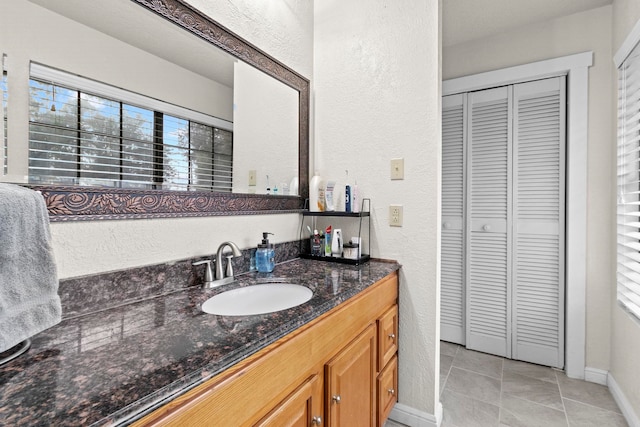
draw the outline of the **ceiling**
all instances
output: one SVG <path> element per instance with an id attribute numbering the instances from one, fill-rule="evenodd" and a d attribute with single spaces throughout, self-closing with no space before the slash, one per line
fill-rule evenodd
<path id="1" fill-rule="evenodd" d="M 613 0 L 443 0 L 443 20 L 442 24 L 443 38 L 443 45 L 448 46 L 486 37 L 511 30 L 515 28 L 611 4 Z"/>
<path id="2" fill-rule="evenodd" d="M 119 0 L 118 7 L 113 7 L 113 0 L 91 0 L 91 7 L 86 7 L 86 0 L 69 0 L 54 2 L 47 0 L 29 0 L 35 3 L 166 59 L 202 75 L 218 81 L 228 86 L 233 85 L 233 60 L 230 56 L 218 55 L 210 44 L 196 38 L 176 26 L 169 25 L 160 18 L 151 13 L 142 13 L 142 9 L 133 2 L 124 0 Z M 486 37 L 538 22 L 610 4 L 614 0 L 443 0 L 443 45 L 448 46 Z"/>

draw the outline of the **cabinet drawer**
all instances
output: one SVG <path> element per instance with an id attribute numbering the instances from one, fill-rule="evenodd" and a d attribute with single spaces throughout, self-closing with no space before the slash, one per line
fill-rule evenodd
<path id="1" fill-rule="evenodd" d="M 394 305 L 378 319 L 378 372 L 380 372 L 394 356 L 397 352 L 398 322 L 398 306 Z"/>
<path id="2" fill-rule="evenodd" d="M 397 356 L 393 356 L 389 362 L 379 375 L 377 380 L 378 412 L 378 426 L 382 427 L 389 415 L 397 399 L 397 386 L 398 382 L 397 378 L 398 374 Z"/>

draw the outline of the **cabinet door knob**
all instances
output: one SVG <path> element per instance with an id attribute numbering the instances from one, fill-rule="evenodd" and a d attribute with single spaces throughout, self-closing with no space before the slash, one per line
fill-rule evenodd
<path id="1" fill-rule="evenodd" d="M 448 222 L 444 222 L 446 223 L 443 223 L 443 228 L 445 229 L 449 229 L 451 226 L 452 225 Z"/>
<path id="2" fill-rule="evenodd" d="M 485 231 L 489 231 L 491 230 L 491 226 L 487 224 L 485 225 L 481 228 Z"/>
<path id="3" fill-rule="evenodd" d="M 395 393 L 395 390 L 393 389 L 388 389 L 388 393 L 392 395 L 396 394 Z"/>
<path id="4" fill-rule="evenodd" d="M 319 416 L 312 418 L 312 424 L 317 425 L 321 425 L 322 423 L 322 418 Z"/>
<path id="5" fill-rule="evenodd" d="M 335 395 L 333 396 L 332 397 L 332 401 L 338 404 L 341 402 L 341 398 L 340 395 Z"/>
<path id="6" fill-rule="evenodd" d="M 391 339 L 395 339 L 396 335 L 393 333 L 392 333 L 387 336 Z"/>

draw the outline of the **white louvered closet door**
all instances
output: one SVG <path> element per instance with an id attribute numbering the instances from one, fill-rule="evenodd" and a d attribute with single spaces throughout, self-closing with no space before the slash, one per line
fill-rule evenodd
<path id="1" fill-rule="evenodd" d="M 464 204 L 465 168 L 464 156 L 465 112 L 466 94 L 443 96 L 442 115 L 442 218 L 441 245 L 441 339 L 463 345 L 465 344 L 465 327 L 464 304 L 465 297 L 464 274 Z"/>
<path id="2" fill-rule="evenodd" d="M 467 166 L 467 201 L 466 280 L 467 284 L 466 301 L 466 344 L 468 348 L 511 358 L 510 286 L 511 268 L 511 244 L 508 233 L 511 227 L 511 137 L 512 133 L 511 96 L 512 86 L 468 93 Z"/>
<path id="3" fill-rule="evenodd" d="M 513 274 L 513 358 L 530 362 L 561 368 L 564 364 L 564 252 L 565 148 L 565 77 L 544 80 L 514 85 L 514 157 Z"/>

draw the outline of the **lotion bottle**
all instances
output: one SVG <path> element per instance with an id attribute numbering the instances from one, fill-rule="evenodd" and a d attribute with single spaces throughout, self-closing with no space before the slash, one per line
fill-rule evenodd
<path id="1" fill-rule="evenodd" d="M 324 191 L 325 199 L 324 207 L 324 211 L 335 211 L 334 198 L 335 181 L 327 181 L 325 190 Z"/>
<path id="2" fill-rule="evenodd" d="M 322 211 L 319 196 L 321 187 L 322 179 L 320 176 L 318 171 L 315 171 L 314 175 L 311 179 L 309 185 L 309 208 L 310 212 L 318 212 Z M 322 201 L 322 205 L 325 203 Z"/>

